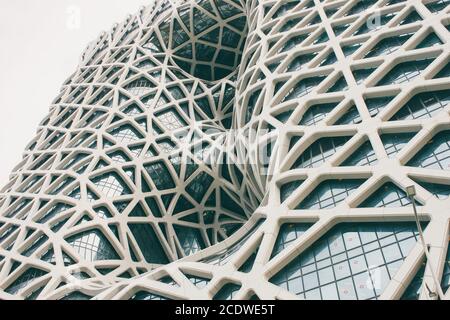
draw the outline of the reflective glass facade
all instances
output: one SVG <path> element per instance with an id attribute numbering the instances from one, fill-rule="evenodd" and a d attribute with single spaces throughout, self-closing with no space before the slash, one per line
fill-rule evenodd
<path id="1" fill-rule="evenodd" d="M 390 280 L 394 276 L 402 262 L 416 243 L 418 235 L 414 224 L 361 224 L 346 224 L 337 226 L 319 240 L 310 248 L 299 256 L 270 281 L 306 299 L 338 299 L 342 300 L 355 299 L 365 300 L 377 298 Z"/>

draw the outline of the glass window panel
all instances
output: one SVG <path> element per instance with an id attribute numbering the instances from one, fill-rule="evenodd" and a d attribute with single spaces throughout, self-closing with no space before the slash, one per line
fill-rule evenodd
<path id="1" fill-rule="evenodd" d="M 377 86 L 397 84 L 400 84 L 412 81 L 413 79 L 417 77 L 432 63 L 434 59 L 424 59 L 426 60 L 412 61 L 404 62 L 399 64 L 394 67 L 377 83 Z"/>
<path id="2" fill-rule="evenodd" d="M 398 120 L 410 120 L 426 118 L 431 118 L 440 112 L 444 108 L 447 106 L 450 100 L 450 90 L 445 90 L 441 91 L 436 91 L 421 93 L 416 95 L 407 102 L 389 121 Z"/>
<path id="3" fill-rule="evenodd" d="M 418 234 L 414 222 L 400 222 L 398 223 L 343 223 L 336 226 L 290 263 L 269 281 L 284 288 L 291 292 L 307 299 L 368 299 L 376 299 L 383 291 L 409 253 L 400 250 L 401 244 L 396 236 L 402 234 L 404 238 L 401 242 L 408 240 L 414 245 L 417 241 Z M 316 296 L 319 288 L 321 296 Z M 351 242 L 350 249 L 345 246 Z M 303 282 L 303 288 L 300 284 L 300 278 Z M 367 251 L 368 245 L 372 247 Z M 337 247 L 344 248 L 336 250 Z M 359 239 L 350 241 L 350 239 Z"/>
<path id="4" fill-rule="evenodd" d="M 327 180 L 329 181 L 322 182 L 306 199 L 302 201 L 296 209 L 326 209 L 335 207 L 337 205 L 356 190 L 365 180 Z"/>
<path id="5" fill-rule="evenodd" d="M 84 260 L 92 262 L 99 260 L 114 260 L 119 259 L 119 256 L 106 238 L 100 230 L 91 230 L 70 237 L 66 240 L 79 254 Z"/>
<path id="6" fill-rule="evenodd" d="M 450 170 L 450 132 L 448 129 L 447 131 L 443 131 L 434 136 L 432 140 L 430 140 L 426 146 L 419 151 L 407 165 L 411 166 L 418 167 L 441 170 Z"/>

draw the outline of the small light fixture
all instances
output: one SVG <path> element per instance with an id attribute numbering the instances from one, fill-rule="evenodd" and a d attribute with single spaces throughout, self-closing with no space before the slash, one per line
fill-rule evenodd
<path id="1" fill-rule="evenodd" d="M 416 194 L 416 190 L 414 185 L 406 187 L 406 192 L 409 197 L 414 197 Z"/>
<path id="2" fill-rule="evenodd" d="M 434 299 L 438 298 L 438 294 L 430 289 L 427 283 L 425 283 L 425 286 L 428 292 L 429 297 L 430 299 Z"/>
<path id="3" fill-rule="evenodd" d="M 426 257 L 426 261 L 428 262 L 430 267 L 433 280 L 436 287 L 437 292 L 430 289 L 426 283 L 425 285 L 428 291 L 428 294 L 431 299 L 435 299 L 437 298 L 444 299 L 444 295 L 442 289 L 434 271 L 430 257 L 429 249 L 429 245 L 426 244 L 425 241 L 422 228 L 419 219 L 414 198 L 416 194 L 416 190 L 414 185 L 406 187 L 406 192 L 412 203 L 413 210 L 416 224 L 422 246 Z"/>

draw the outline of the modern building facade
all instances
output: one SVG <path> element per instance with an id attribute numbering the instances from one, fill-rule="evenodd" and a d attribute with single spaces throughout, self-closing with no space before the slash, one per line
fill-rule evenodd
<path id="1" fill-rule="evenodd" d="M 0 192 L 0 299 L 125 299 L 148 300 L 177 299 L 450 299 L 450 271 L 450 9 L 448 0 L 362 0 L 340 1 L 300 0 L 174 0 L 153 2 L 92 42 L 82 55 L 78 69 L 66 81 L 5 187 Z M 416 188 L 415 199 L 407 195 L 407 187 Z M 419 224 L 422 229 L 428 253 L 420 239 Z M 414 208 L 421 223 L 416 223 Z"/>

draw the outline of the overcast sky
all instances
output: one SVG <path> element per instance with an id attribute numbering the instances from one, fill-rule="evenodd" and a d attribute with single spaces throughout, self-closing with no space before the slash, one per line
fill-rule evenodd
<path id="1" fill-rule="evenodd" d="M 108 30 L 116 22 L 120 22 L 130 13 L 134 13 L 143 5 L 150 4 L 149 0 L 15 0 L 13 1 L 0 1 L 0 155 L 0 189 L 6 184 L 11 171 L 20 161 L 24 148 L 35 134 L 37 126 L 47 113 L 49 105 L 56 96 L 62 83 L 75 70 L 81 53 L 88 43 L 96 38 L 104 30 Z"/>

